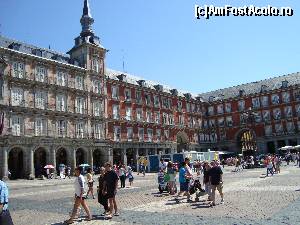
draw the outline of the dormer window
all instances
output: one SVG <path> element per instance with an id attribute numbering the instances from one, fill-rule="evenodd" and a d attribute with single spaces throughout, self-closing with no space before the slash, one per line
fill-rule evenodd
<path id="1" fill-rule="evenodd" d="M 177 89 L 174 89 L 170 90 L 172 95 L 175 96 L 179 95 L 178 94 L 178 93 Z"/>
<path id="2" fill-rule="evenodd" d="M 214 96 L 210 96 L 209 98 L 209 102 L 213 102 L 215 97 Z"/>
<path id="3" fill-rule="evenodd" d="M 16 50 L 19 51 L 21 44 L 16 43 L 12 43 L 7 47 L 10 49 Z"/>
<path id="4" fill-rule="evenodd" d="M 92 70 L 97 73 L 99 72 L 99 59 L 97 58 L 93 58 L 92 61 Z"/>
<path id="5" fill-rule="evenodd" d="M 267 90 L 267 86 L 265 85 L 261 85 L 261 93 L 268 91 Z"/>
<path id="6" fill-rule="evenodd" d="M 163 86 L 161 85 L 154 85 L 155 90 L 158 91 L 162 92 L 163 90 Z"/>
<path id="7" fill-rule="evenodd" d="M 118 81 L 124 81 L 126 77 L 126 75 L 122 74 L 121 74 L 116 77 L 120 80 Z"/>
<path id="8" fill-rule="evenodd" d="M 138 83 L 140 87 L 144 87 L 145 85 L 145 80 L 138 80 L 137 83 Z"/>
<path id="9" fill-rule="evenodd" d="M 190 93 L 185 93 L 184 95 L 187 100 L 190 100 L 192 96 L 191 95 Z"/>
<path id="10" fill-rule="evenodd" d="M 245 95 L 245 91 L 242 89 L 240 89 L 239 92 L 239 97 L 241 97 Z"/>
<path id="11" fill-rule="evenodd" d="M 282 88 L 287 88 L 288 86 L 288 81 L 286 80 L 284 81 L 282 81 Z"/>

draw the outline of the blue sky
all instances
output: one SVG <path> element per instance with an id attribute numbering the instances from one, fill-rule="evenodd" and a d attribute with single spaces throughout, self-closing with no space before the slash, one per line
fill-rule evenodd
<path id="1" fill-rule="evenodd" d="M 90 5 L 95 22 L 93 26 L 95 32 L 101 39 L 102 45 L 109 50 L 106 62 L 108 67 L 117 70 L 122 70 L 123 56 L 125 60 L 125 71 L 176 88 L 194 93 L 199 93 L 249 82 L 300 71 L 300 27 L 299 22 L 300 2 L 288 0 L 226 0 L 197 0 L 169 0 L 165 1 L 157 0 L 146 1 L 136 0 L 90 0 Z M 52 49 L 62 52 L 67 52 L 73 45 L 73 39 L 80 34 L 81 28 L 79 21 L 82 13 L 83 0 L 0 0 L 0 31 L 2 35 L 42 47 L 46 48 L 50 45 Z M 194 15 L 194 4 L 202 5 L 209 4 L 220 6 L 227 4 L 234 6 L 242 6 L 252 4 L 256 6 L 291 6 L 294 10 L 294 17 L 213 17 L 208 20 L 195 20 Z"/>

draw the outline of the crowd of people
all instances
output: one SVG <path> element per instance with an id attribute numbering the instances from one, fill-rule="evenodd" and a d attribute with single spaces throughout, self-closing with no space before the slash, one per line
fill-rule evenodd
<path id="1" fill-rule="evenodd" d="M 191 194 L 198 192 L 194 189 L 196 182 L 199 186 L 198 191 L 204 193 L 208 194 L 207 203 L 210 206 L 216 206 L 216 201 L 215 194 L 217 189 L 221 197 L 221 204 L 225 203 L 224 202 L 223 185 L 222 173 L 223 174 L 220 163 L 215 160 L 211 161 L 210 163 L 206 161 L 202 162 L 195 168 L 195 164 L 193 164 L 194 171 L 190 165 L 191 165 L 189 157 L 185 159 L 181 164 L 179 168 L 179 178 L 180 190 L 175 198 L 176 202 L 180 203 L 179 197 L 183 196 L 187 196 L 187 202 L 192 202 Z M 169 191 L 171 195 L 175 195 L 176 184 L 175 180 L 177 169 L 172 162 L 166 162 L 163 160 L 161 160 L 159 166 L 159 173 L 163 172 L 166 174 L 167 180 L 169 184 Z M 200 179 L 200 174 L 203 174 L 203 178 L 202 183 L 204 185 L 205 189 L 202 188 Z M 195 176 L 193 175 L 193 171 L 198 175 Z M 195 200 L 199 200 L 197 194 Z"/>

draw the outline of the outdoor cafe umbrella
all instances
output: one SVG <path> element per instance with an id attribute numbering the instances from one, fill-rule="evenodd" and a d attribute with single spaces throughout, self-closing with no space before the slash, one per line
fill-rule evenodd
<path id="1" fill-rule="evenodd" d="M 47 165 L 43 168 L 46 169 L 54 169 L 54 166 L 52 165 Z"/>
<path id="2" fill-rule="evenodd" d="M 87 164 L 80 164 L 79 167 L 89 167 L 91 165 Z"/>
<path id="3" fill-rule="evenodd" d="M 294 147 L 292 146 L 283 146 L 285 147 L 281 147 L 280 150 L 287 150 L 294 149 Z"/>

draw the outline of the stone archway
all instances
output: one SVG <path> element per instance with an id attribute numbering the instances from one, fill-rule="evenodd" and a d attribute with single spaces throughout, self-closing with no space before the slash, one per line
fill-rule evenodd
<path id="1" fill-rule="evenodd" d="M 76 150 L 76 166 L 80 166 L 79 165 L 87 163 L 86 160 L 87 158 L 85 152 L 82 148 L 80 148 Z"/>
<path id="2" fill-rule="evenodd" d="M 95 149 L 93 152 L 93 163 L 94 167 L 97 167 L 98 168 L 104 165 L 105 161 L 105 159 L 103 153 L 101 149 Z"/>
<path id="3" fill-rule="evenodd" d="M 11 179 L 15 179 L 24 178 L 24 154 L 22 149 L 20 148 L 14 148 L 9 151 L 8 160 L 8 169 L 11 174 L 10 177 Z"/>
<path id="4" fill-rule="evenodd" d="M 42 175 L 46 175 L 45 173 L 44 166 L 46 166 L 47 162 L 47 153 L 45 149 L 41 147 L 37 149 L 36 149 L 34 153 L 34 160 L 35 176 L 38 177 Z"/>
<path id="5" fill-rule="evenodd" d="M 113 164 L 120 165 L 118 164 L 122 163 L 121 150 L 122 149 L 113 149 Z"/>
<path id="6" fill-rule="evenodd" d="M 56 165 L 58 168 L 60 164 L 62 164 L 67 165 L 68 163 L 68 157 L 66 149 L 62 148 L 59 148 L 56 152 Z"/>
<path id="7" fill-rule="evenodd" d="M 243 155 L 246 156 L 255 155 L 256 151 L 257 151 L 256 136 L 253 130 L 248 129 L 244 129 L 238 132 L 237 139 L 238 148 Z"/>
<path id="8" fill-rule="evenodd" d="M 187 134 L 183 131 L 179 131 L 177 134 L 177 151 L 178 153 L 184 151 L 182 150 L 186 150 L 187 151 L 189 147 L 189 138 Z"/>

